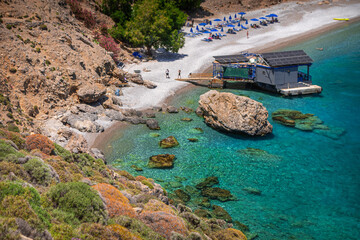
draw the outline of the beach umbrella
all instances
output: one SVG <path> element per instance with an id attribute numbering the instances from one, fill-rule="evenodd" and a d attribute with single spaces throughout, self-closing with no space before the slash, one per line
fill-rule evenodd
<path id="1" fill-rule="evenodd" d="M 193 29 L 191 27 L 190 32 L 193 33 Z"/>
<path id="2" fill-rule="evenodd" d="M 218 32 L 218 30 L 216 29 L 212 29 L 211 32 Z"/>
<path id="3" fill-rule="evenodd" d="M 229 19 L 230 21 L 232 18 L 230 14 Z"/>
<path id="4" fill-rule="evenodd" d="M 261 19 L 266 20 L 268 18 L 262 17 L 258 18 Z"/>
<path id="5" fill-rule="evenodd" d="M 245 12 L 239 12 L 238 14 L 242 16 L 246 14 Z"/>
<path id="6" fill-rule="evenodd" d="M 244 29 L 248 29 L 248 28 L 242 25 L 241 24 L 241 28 Z"/>
<path id="7" fill-rule="evenodd" d="M 248 24 L 248 20 L 246 20 L 245 24 Z"/>
<path id="8" fill-rule="evenodd" d="M 254 18 L 252 19 L 250 20 L 252 21 L 260 21 L 258 19 Z"/>
<path id="9" fill-rule="evenodd" d="M 197 25 L 196 30 L 199 31 L 199 27 Z"/>
<path id="10" fill-rule="evenodd" d="M 240 27 L 240 21 L 237 26 Z"/>
<path id="11" fill-rule="evenodd" d="M 224 32 L 223 28 L 221 28 L 221 32 Z"/>
<path id="12" fill-rule="evenodd" d="M 235 12 L 234 18 L 237 18 L 237 16 Z"/>
<path id="13" fill-rule="evenodd" d="M 212 25 L 212 21 L 209 21 L 209 25 Z"/>
<path id="14" fill-rule="evenodd" d="M 202 33 L 212 33 L 209 31 L 205 31 Z"/>
<path id="15" fill-rule="evenodd" d="M 272 18 L 273 17 L 278 17 L 278 15 L 274 14 L 270 14 Z"/>
<path id="16" fill-rule="evenodd" d="M 266 17 L 272 17 L 270 13 L 269 15 L 264 16 Z"/>
<path id="17" fill-rule="evenodd" d="M 228 23 L 227 27 L 235 27 L 235 25 L 229 24 Z"/>
<path id="18" fill-rule="evenodd" d="M 201 23 L 198 25 L 203 26 L 208 25 L 205 23 Z"/>
<path id="19" fill-rule="evenodd" d="M 226 17 L 224 17 L 223 21 L 226 21 Z"/>
<path id="20" fill-rule="evenodd" d="M 212 20 L 218 22 L 219 21 L 223 21 L 220 19 L 216 19 Z"/>

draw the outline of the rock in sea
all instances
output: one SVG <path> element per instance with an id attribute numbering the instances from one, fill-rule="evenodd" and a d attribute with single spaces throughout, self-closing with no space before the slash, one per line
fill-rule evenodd
<path id="1" fill-rule="evenodd" d="M 227 132 L 238 133 L 242 133 L 253 136 L 257 135 L 262 136 L 272 132 L 272 126 L 267 119 L 268 117 L 268 112 L 264 106 L 260 103 L 247 97 L 239 96 L 231 93 L 219 92 L 215 90 L 212 90 L 200 96 L 199 105 L 199 112 L 202 112 L 206 124 L 215 129 Z"/>
<path id="2" fill-rule="evenodd" d="M 161 140 L 159 143 L 159 146 L 162 148 L 171 148 L 179 145 L 178 141 L 177 140 L 174 136 L 170 136 L 166 138 Z"/>
<path id="3" fill-rule="evenodd" d="M 173 167 L 173 163 L 175 158 L 175 155 L 169 154 L 161 154 L 159 155 L 155 155 L 150 157 L 148 165 L 151 168 L 171 168 Z"/>

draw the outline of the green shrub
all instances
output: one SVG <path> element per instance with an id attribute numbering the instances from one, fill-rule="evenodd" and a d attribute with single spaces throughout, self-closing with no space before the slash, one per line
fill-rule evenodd
<path id="1" fill-rule="evenodd" d="M 36 53 L 40 53 L 41 51 L 41 49 L 40 48 L 36 48 L 35 51 Z"/>
<path id="2" fill-rule="evenodd" d="M 118 239 L 118 238 L 114 236 L 113 232 L 105 226 L 95 223 L 85 223 L 81 225 L 80 229 L 81 235 L 81 239 L 94 240 L 114 240 Z M 126 239 L 122 237 L 121 239 Z"/>
<path id="3" fill-rule="evenodd" d="M 20 231 L 17 230 L 18 227 L 15 218 L 0 218 L 0 239 L 12 240 L 16 240 L 20 239 Z"/>
<path id="4" fill-rule="evenodd" d="M 19 133 L 21 131 L 19 129 L 15 124 L 11 123 L 9 124 L 7 129 L 10 131 Z"/>
<path id="5" fill-rule="evenodd" d="M 17 71 L 17 69 L 15 68 L 10 68 L 9 72 L 10 71 L 12 73 L 16 73 Z"/>
<path id="6" fill-rule="evenodd" d="M 51 67 L 50 70 L 51 71 L 55 71 L 57 69 L 55 67 Z"/>
<path id="7" fill-rule="evenodd" d="M 55 224 L 51 227 L 50 232 L 54 240 L 71 240 L 72 238 L 76 236 L 75 233 L 74 229 L 69 225 L 67 224 L 63 224 L 55 225 Z"/>
<path id="8" fill-rule="evenodd" d="M 54 144 L 55 148 L 54 150 L 55 154 L 59 156 L 64 160 L 65 160 L 65 161 L 70 163 L 74 161 L 74 158 L 72 153 L 59 145 L 55 143 Z"/>
<path id="9" fill-rule="evenodd" d="M 24 157 L 24 155 L 20 153 L 13 147 L 8 143 L 7 144 L 4 140 L 0 139 L 0 160 L 4 160 L 7 156 L 11 155 L 17 157 Z"/>
<path id="10" fill-rule="evenodd" d="M 27 39 L 23 42 L 26 44 L 30 43 L 31 42 L 30 39 Z"/>
<path id="11" fill-rule="evenodd" d="M 11 30 L 13 26 L 12 24 L 7 24 L 6 27 L 7 29 Z"/>
<path id="12" fill-rule="evenodd" d="M 21 217 L 26 220 L 30 219 L 29 224 L 33 223 L 34 226 L 38 228 L 49 227 L 50 225 L 50 217 L 46 211 L 41 207 L 41 199 L 39 194 L 35 188 L 29 187 L 23 187 L 20 183 L 8 182 L 0 182 L 0 201 L 2 204 L 1 211 L 4 216 L 8 216 Z M 16 209 L 18 204 L 19 210 Z M 25 211 L 22 214 L 21 211 Z"/>
<path id="13" fill-rule="evenodd" d="M 47 26 L 45 24 L 41 24 L 43 25 L 40 25 L 40 29 L 43 30 L 48 30 Z"/>
<path id="14" fill-rule="evenodd" d="M 155 232 L 150 228 L 144 224 L 144 223 L 137 219 L 131 218 L 127 216 L 119 216 L 111 220 L 113 221 L 113 222 L 129 229 L 130 231 L 139 235 L 145 240 L 165 240 L 165 238 L 159 234 Z"/>
<path id="15" fill-rule="evenodd" d="M 27 163 L 24 164 L 24 169 L 28 172 L 31 177 L 31 180 L 36 183 L 39 184 L 47 186 L 50 184 L 51 180 L 51 172 L 49 167 L 42 161 L 36 158 L 32 158 L 34 159 L 30 159 Z"/>
<path id="16" fill-rule="evenodd" d="M 9 112 L 5 115 L 8 115 L 6 116 L 12 119 L 13 119 L 13 114 Z"/>
<path id="17" fill-rule="evenodd" d="M 23 39 L 20 35 L 16 35 L 16 37 L 22 41 L 23 41 Z"/>
<path id="18" fill-rule="evenodd" d="M 29 176 L 28 174 L 21 165 L 13 163 L 14 162 L 7 162 L 3 161 L 0 165 L 0 175 L 7 175 L 11 173 L 12 172 L 16 176 L 26 181 L 29 181 Z"/>
<path id="19" fill-rule="evenodd" d="M 86 184 L 81 182 L 71 182 L 67 183 L 59 183 L 48 192 L 48 197 L 52 202 L 54 207 L 68 213 L 72 213 L 80 222 L 98 222 L 102 223 L 106 221 L 107 215 L 105 208 L 102 201 L 96 191 Z"/>
<path id="20" fill-rule="evenodd" d="M 48 66 L 52 63 L 48 60 L 45 60 L 45 64 Z"/>
<path id="21" fill-rule="evenodd" d="M 12 141 L 13 142 L 17 145 L 19 149 L 23 149 L 25 146 L 25 141 L 21 136 L 19 133 L 14 132 L 3 129 L 0 129 L 0 136 L 1 136 Z"/>
<path id="22" fill-rule="evenodd" d="M 152 185 L 149 181 L 145 180 L 143 180 L 140 182 L 147 186 L 151 189 L 154 189 L 153 183 Z"/>
<path id="23" fill-rule="evenodd" d="M 1 94 L 0 95 L 0 104 L 6 105 L 4 106 L 10 105 L 10 101 L 9 97 L 6 97 Z"/>

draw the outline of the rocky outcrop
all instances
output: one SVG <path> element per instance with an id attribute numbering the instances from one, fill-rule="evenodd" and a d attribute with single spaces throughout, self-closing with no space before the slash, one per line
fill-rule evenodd
<path id="1" fill-rule="evenodd" d="M 268 112 L 262 104 L 247 97 L 239 96 L 230 93 L 220 92 L 212 90 L 200 96 L 199 105 L 199 109 L 197 113 L 201 112 L 207 124 L 213 128 L 218 130 L 235 133 L 241 133 L 253 136 L 262 136 L 272 132 L 272 126 L 267 119 L 268 117 Z"/>
<path id="2" fill-rule="evenodd" d="M 106 89 L 103 85 L 97 84 L 92 85 L 94 86 L 89 86 L 89 85 L 81 87 L 77 92 L 77 94 L 80 100 L 86 103 L 92 103 L 97 101 L 103 96 L 106 94 Z"/>
<path id="3" fill-rule="evenodd" d="M 216 199 L 223 202 L 228 201 L 233 201 L 237 199 L 227 190 L 215 187 L 216 188 L 204 188 L 201 192 L 202 195 L 208 197 L 212 199 Z"/>
<path id="4" fill-rule="evenodd" d="M 155 155 L 150 157 L 148 165 L 151 168 L 171 168 L 173 167 L 173 163 L 175 158 L 175 155 L 169 154 L 161 154 L 159 155 Z"/>
<path id="5" fill-rule="evenodd" d="M 174 136 L 170 136 L 166 138 L 161 140 L 159 143 L 159 146 L 162 148 L 171 148 L 179 145 L 179 144 L 175 137 Z"/>

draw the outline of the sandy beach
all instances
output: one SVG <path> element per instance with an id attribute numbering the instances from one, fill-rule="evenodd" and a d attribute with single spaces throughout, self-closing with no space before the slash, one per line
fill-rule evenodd
<path id="1" fill-rule="evenodd" d="M 182 77 L 187 77 L 189 73 L 201 72 L 210 67 L 214 56 L 219 55 L 224 55 L 237 54 L 244 51 L 259 52 L 257 53 L 266 51 L 309 38 L 313 35 L 317 35 L 325 31 L 346 23 L 333 20 L 333 18 L 348 18 L 353 19 L 360 16 L 360 3 L 357 1 L 337 1 L 330 4 L 326 4 L 318 5 L 319 1 L 312 1 L 301 4 L 293 2 L 280 4 L 270 8 L 249 12 L 244 16 L 248 19 L 257 18 L 273 13 L 278 14 L 280 23 L 276 23 L 259 29 L 249 29 L 249 38 L 246 37 L 246 30 L 240 31 L 235 35 L 229 34 L 220 40 L 215 40 L 211 42 L 204 42 L 200 39 L 209 36 L 206 34 L 192 38 L 186 38 L 185 46 L 176 54 L 158 51 L 156 54 L 156 61 L 143 62 L 139 64 L 132 64 L 125 67 L 126 71 L 133 72 L 140 69 L 144 79 L 149 80 L 157 84 L 157 88 L 153 89 L 148 89 L 142 86 L 135 85 L 132 87 L 123 89 L 124 94 L 121 98 L 125 108 L 132 108 L 141 110 L 161 105 L 167 97 L 174 95 L 177 90 L 187 85 L 188 83 L 176 81 L 178 70 L 181 70 Z M 165 71 L 168 68 L 170 72 L 170 79 L 165 78 Z M 190 32 L 189 28 L 185 27 L 184 32 Z M 229 17 L 229 14 L 223 16 Z M 143 71 L 145 68 L 148 72 Z"/>
<path id="2" fill-rule="evenodd" d="M 124 94 L 121 98 L 125 108 L 132 108 L 140 110 L 150 109 L 155 106 L 161 106 L 169 102 L 175 94 L 179 94 L 192 88 L 192 84 L 176 81 L 178 70 L 182 70 L 182 77 L 187 77 L 189 73 L 211 71 L 213 56 L 218 55 L 224 55 L 237 54 L 244 51 L 253 52 L 264 52 L 271 51 L 301 42 L 355 21 L 359 21 L 360 17 L 360 2 L 351 0 L 353 1 L 340 1 L 327 5 L 319 5 L 317 1 L 310 1 L 301 5 L 294 2 L 280 4 L 270 8 L 249 12 L 245 17 L 249 19 L 264 16 L 270 13 L 278 14 L 280 23 L 273 24 L 259 29 L 249 29 L 249 39 L 246 38 L 246 31 L 241 31 L 234 35 L 228 35 L 220 40 L 215 40 L 212 42 L 204 42 L 200 40 L 206 35 L 190 38 L 186 38 L 185 46 L 181 49 L 178 54 L 156 52 L 156 61 L 143 62 L 136 64 L 126 65 L 125 70 L 131 72 L 135 70 L 140 70 L 144 79 L 149 80 L 157 84 L 157 88 L 153 89 L 148 89 L 142 86 L 133 84 L 132 87 L 123 89 Z M 100 134 L 93 134 L 86 136 L 90 145 L 106 152 L 109 139 L 114 139 L 114 133 L 129 125 L 121 122 L 113 125 Z M 350 21 L 336 21 L 332 19 L 337 17 L 343 17 L 350 18 Z M 170 79 L 166 79 L 165 74 L 167 68 L 170 72 Z M 189 28 L 184 28 L 184 32 L 189 32 Z M 142 71 L 145 69 L 150 70 L 149 72 Z"/>

